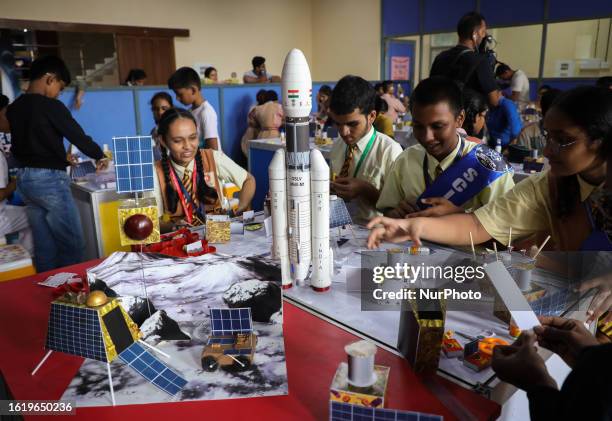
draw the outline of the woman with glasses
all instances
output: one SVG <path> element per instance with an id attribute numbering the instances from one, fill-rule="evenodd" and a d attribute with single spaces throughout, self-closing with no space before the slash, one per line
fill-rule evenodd
<path id="1" fill-rule="evenodd" d="M 459 213 L 436 218 L 425 218 L 413 213 L 410 219 L 373 218 L 367 226 L 372 229 L 368 241 L 368 247 L 375 248 L 384 240 L 398 242 L 412 240 L 419 244 L 421 239 L 449 245 L 470 245 L 470 233 L 476 245 L 493 239 L 507 245 L 510 227 L 513 239 L 531 239 L 535 242 L 539 238 L 551 234 L 553 249 L 565 251 L 591 250 L 612 251 L 612 245 L 609 232 L 598 224 L 594 212 L 593 200 L 604 186 L 606 177 L 606 158 L 612 145 L 612 92 L 595 87 L 584 86 L 562 93 L 555 101 L 545 117 L 544 125 L 547 140 L 544 152 L 550 163 L 550 170 L 527 178 L 503 195 L 472 213 Z"/>

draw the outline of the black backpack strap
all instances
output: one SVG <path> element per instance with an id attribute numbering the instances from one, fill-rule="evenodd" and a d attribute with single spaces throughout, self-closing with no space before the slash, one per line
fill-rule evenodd
<path id="1" fill-rule="evenodd" d="M 461 87 L 465 86 L 473 73 L 480 64 L 483 57 L 479 54 L 477 54 L 477 59 L 466 71 L 458 66 L 459 61 L 464 55 L 468 53 L 472 53 L 476 54 L 471 49 L 466 48 L 459 52 L 452 62 L 450 66 L 450 78 L 456 81 L 461 84 Z"/>

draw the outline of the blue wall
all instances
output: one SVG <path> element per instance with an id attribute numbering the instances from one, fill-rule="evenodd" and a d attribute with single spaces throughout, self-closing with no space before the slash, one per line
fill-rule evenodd
<path id="1" fill-rule="evenodd" d="M 422 33 L 441 32 L 455 32 L 457 22 L 462 15 L 477 8 L 477 3 L 480 3 L 480 11 L 485 17 L 489 26 L 500 26 L 521 25 L 543 23 L 545 18 L 545 0 L 517 0 L 504 2 L 496 0 L 428 0 L 382 0 L 381 11 L 381 27 L 382 37 L 417 34 L 421 31 L 420 18 L 422 12 Z M 548 21 L 555 21 L 576 20 L 608 17 L 612 15 L 612 0 L 549 0 Z M 424 7 L 421 12 L 420 8 L 422 3 Z"/>
<path id="2" fill-rule="evenodd" d="M 84 97 L 82 107 L 78 110 L 71 109 L 73 116 L 90 136 L 101 146 L 105 144 L 112 145 L 112 136 L 123 136 L 136 134 L 136 116 L 134 107 L 133 92 L 131 88 L 117 88 L 110 90 L 103 90 L 87 92 Z M 59 99 L 70 108 L 74 97 L 74 91 L 66 90 L 61 95 Z"/>

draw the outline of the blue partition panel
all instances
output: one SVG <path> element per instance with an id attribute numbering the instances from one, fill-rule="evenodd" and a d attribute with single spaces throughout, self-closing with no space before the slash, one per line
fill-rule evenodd
<path id="1" fill-rule="evenodd" d="M 501 2 L 498 0 L 481 0 L 480 5 L 480 12 L 486 19 L 487 26 L 493 27 L 497 27 L 505 25 L 510 25 L 536 23 L 541 23 L 544 18 L 544 1 L 540 0 L 515 0 L 511 2 Z"/>
<path id="2" fill-rule="evenodd" d="M 578 86 L 591 85 L 591 86 L 595 85 L 596 79 L 590 79 L 585 78 L 575 79 L 567 78 L 569 79 L 558 78 L 556 79 L 543 79 L 542 84 L 546 84 L 554 88 L 559 89 L 563 91 L 568 90 L 574 88 Z"/>
<path id="3" fill-rule="evenodd" d="M 138 103 L 138 109 L 140 125 L 140 135 L 148 135 L 154 126 L 154 121 L 151 109 L 150 100 L 156 93 L 162 91 L 168 93 L 172 97 L 174 106 L 178 108 L 187 108 L 177 100 L 173 91 L 162 86 L 158 87 L 148 87 L 136 90 L 136 94 Z M 222 138 L 220 115 L 219 87 L 205 87 L 203 90 L 203 95 L 206 100 L 209 101 L 217 113 L 219 119 L 218 122 L 218 130 Z"/>
<path id="4" fill-rule="evenodd" d="M 476 10 L 476 0 L 428 0 L 424 2 L 424 18 L 423 22 L 424 28 L 424 33 L 445 31 L 443 32 L 456 32 L 457 23 L 462 16 L 468 12 Z"/>
<path id="5" fill-rule="evenodd" d="M 127 87 L 107 90 L 87 90 L 83 98 L 83 104 L 79 110 L 70 109 L 76 121 L 83 127 L 84 131 L 100 145 L 106 144 L 112 146 L 112 136 L 128 136 L 136 134 L 136 122 L 132 90 Z M 70 108 L 74 97 L 74 90 L 66 90 L 61 95 L 59 99 Z"/>
<path id="6" fill-rule="evenodd" d="M 582 1 L 568 0 L 549 0 L 549 19 L 554 20 L 575 20 L 592 18 L 597 17 L 608 17 L 612 15 L 612 1 L 608 0 L 586 0 Z"/>
<path id="7" fill-rule="evenodd" d="M 252 148 L 250 151 L 250 170 L 256 179 L 256 191 L 252 203 L 252 208 L 255 210 L 262 210 L 264 201 L 269 189 L 269 185 L 268 168 L 275 152 L 270 150 Z"/>
<path id="8" fill-rule="evenodd" d="M 415 34 L 419 32 L 419 0 L 382 0 L 382 31 L 383 37 L 411 34 Z"/>
<path id="9" fill-rule="evenodd" d="M 280 99 L 280 84 L 272 84 L 258 85 L 246 85 L 223 88 L 221 94 L 221 100 L 223 104 L 223 112 L 221 125 L 223 134 L 222 143 L 223 151 L 232 159 L 245 167 L 246 159 L 241 151 L 240 142 L 243 135 L 247 127 L 247 119 L 248 113 L 252 106 L 256 105 L 256 93 L 261 89 L 272 90 L 276 91 Z"/>

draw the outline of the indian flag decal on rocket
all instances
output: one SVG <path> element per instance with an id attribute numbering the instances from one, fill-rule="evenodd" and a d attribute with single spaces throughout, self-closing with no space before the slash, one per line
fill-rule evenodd
<path id="1" fill-rule="evenodd" d="M 286 92 L 288 93 L 288 98 L 295 99 L 299 98 L 299 90 L 295 89 L 290 89 Z"/>

